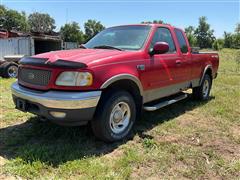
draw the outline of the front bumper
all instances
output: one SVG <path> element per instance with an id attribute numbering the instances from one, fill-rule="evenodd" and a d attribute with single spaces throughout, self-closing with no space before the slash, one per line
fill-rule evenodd
<path id="1" fill-rule="evenodd" d="M 97 105 L 101 95 L 101 91 L 78 92 L 60 91 L 39 91 L 26 88 L 22 86 L 17 83 L 14 83 L 11 88 L 12 92 L 13 100 L 16 106 L 16 108 L 22 111 L 29 112 L 33 113 L 46 118 L 53 121 L 58 124 L 75 125 L 79 125 L 87 123 L 87 121 L 92 119 Z"/>

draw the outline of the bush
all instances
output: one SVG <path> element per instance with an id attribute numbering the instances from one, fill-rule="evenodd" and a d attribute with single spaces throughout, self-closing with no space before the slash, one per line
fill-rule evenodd
<path id="1" fill-rule="evenodd" d="M 224 40 L 222 39 L 218 39 L 214 41 L 213 45 L 213 49 L 216 50 L 221 50 L 224 46 Z"/>

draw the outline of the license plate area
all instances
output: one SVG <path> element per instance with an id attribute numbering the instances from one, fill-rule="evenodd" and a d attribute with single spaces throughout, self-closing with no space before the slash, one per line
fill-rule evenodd
<path id="1" fill-rule="evenodd" d="M 17 98 L 19 99 L 16 99 L 16 108 L 22 111 L 27 111 L 27 104 L 26 100 L 21 99 Z"/>

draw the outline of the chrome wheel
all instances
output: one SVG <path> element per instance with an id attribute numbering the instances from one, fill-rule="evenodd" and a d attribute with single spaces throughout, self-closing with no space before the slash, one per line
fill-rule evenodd
<path id="1" fill-rule="evenodd" d="M 14 65 L 13 65 L 9 67 L 7 71 L 9 77 L 12 78 L 16 78 L 18 74 L 18 67 Z"/>
<path id="2" fill-rule="evenodd" d="M 202 88 L 203 94 L 203 96 L 205 99 L 208 95 L 210 87 L 210 86 L 209 82 L 206 78 L 203 84 L 203 90 Z"/>
<path id="3" fill-rule="evenodd" d="M 130 108 L 128 104 L 124 102 L 120 102 L 114 106 L 110 115 L 110 126 L 112 131 L 116 134 L 122 133 L 128 126 L 130 122 L 131 114 Z"/>

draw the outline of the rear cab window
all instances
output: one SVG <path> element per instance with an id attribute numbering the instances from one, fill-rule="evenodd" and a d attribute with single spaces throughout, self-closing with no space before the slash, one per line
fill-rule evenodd
<path id="1" fill-rule="evenodd" d="M 169 47 L 169 51 L 166 53 L 171 54 L 176 53 L 176 47 L 170 31 L 168 28 L 162 27 L 158 27 L 152 39 L 150 47 L 150 50 L 152 50 L 154 45 L 156 44 L 154 43 L 160 42 L 164 42 L 168 43 Z"/>
<path id="2" fill-rule="evenodd" d="M 188 53 L 188 48 L 187 43 L 182 31 L 178 29 L 174 29 L 174 31 L 176 35 L 180 48 L 181 52 L 184 53 Z"/>

